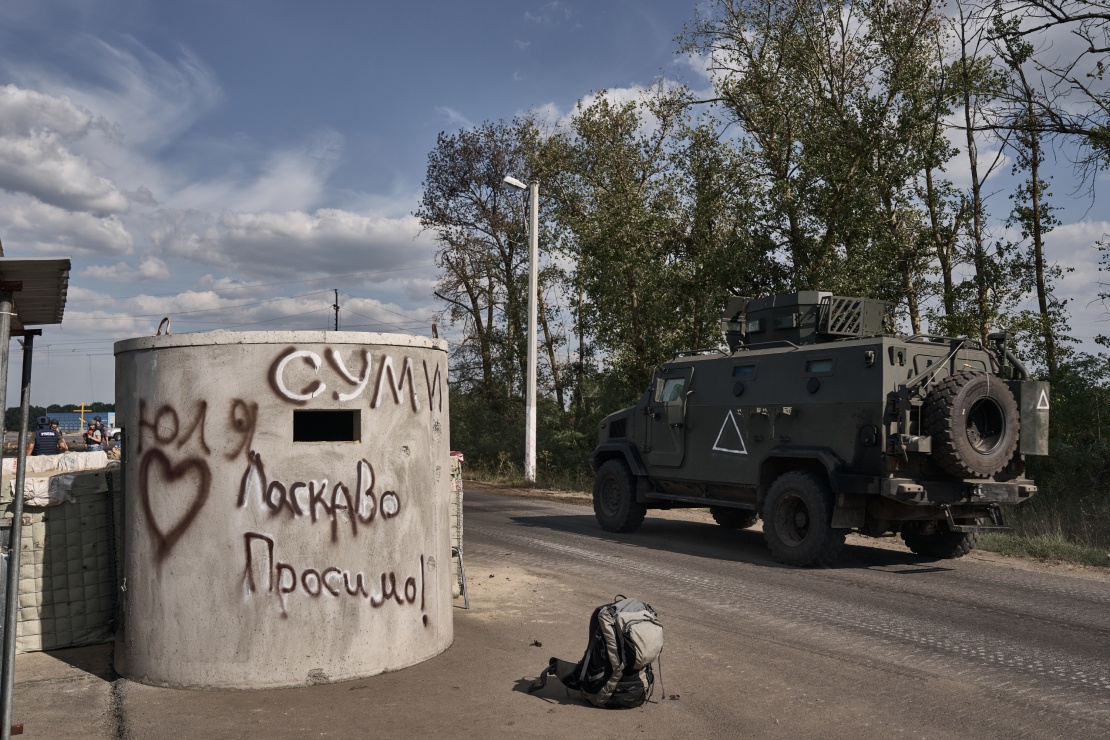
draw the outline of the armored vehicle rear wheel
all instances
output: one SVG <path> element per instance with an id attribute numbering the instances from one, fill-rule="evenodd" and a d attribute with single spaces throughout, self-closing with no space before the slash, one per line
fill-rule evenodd
<path id="1" fill-rule="evenodd" d="M 1017 403 L 1005 383 L 992 375 L 976 372 L 962 372 L 945 379 L 931 390 L 926 400 L 925 424 L 934 441 L 934 459 L 946 472 L 962 477 L 989 477 L 1001 471 L 1011 460 L 1017 445 L 1019 435 Z"/>
<path id="2" fill-rule="evenodd" d="M 716 522 L 723 527 L 729 529 L 745 529 L 751 527 L 758 520 L 758 511 L 726 507 L 710 507 L 710 512 Z"/>
<path id="3" fill-rule="evenodd" d="M 901 536 L 908 548 L 917 555 L 942 559 L 952 559 L 962 557 L 975 549 L 980 535 L 976 533 L 952 532 L 946 522 L 926 522 L 909 529 L 903 529 Z"/>
<path id="4" fill-rule="evenodd" d="M 772 554 L 779 561 L 789 565 L 802 566 L 816 565 L 827 566 L 833 563 L 844 543 L 846 530 L 831 528 L 832 498 L 827 482 L 822 478 L 810 472 L 794 471 L 782 475 L 773 482 L 765 498 L 762 512 L 764 537 Z"/>
<path id="5" fill-rule="evenodd" d="M 604 530 L 612 532 L 633 532 L 640 526 L 646 514 L 646 508 L 635 500 L 635 479 L 623 460 L 615 459 L 606 462 L 600 467 L 596 475 L 593 496 L 595 516 Z"/>

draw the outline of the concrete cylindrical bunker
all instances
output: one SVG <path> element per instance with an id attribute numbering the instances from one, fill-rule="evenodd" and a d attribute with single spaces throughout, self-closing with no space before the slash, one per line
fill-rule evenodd
<path id="1" fill-rule="evenodd" d="M 445 650 L 453 639 L 449 523 L 450 488 L 446 342 L 407 334 L 303 332 L 221 332 L 137 338 L 115 344 L 117 421 L 124 430 L 123 625 L 116 642 L 116 667 L 124 677 L 144 683 L 176 687 L 251 688 L 290 686 L 363 677 L 419 663 Z"/>

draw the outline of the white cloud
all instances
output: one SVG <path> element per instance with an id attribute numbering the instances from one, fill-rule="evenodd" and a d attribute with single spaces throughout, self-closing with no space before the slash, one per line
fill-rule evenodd
<path id="1" fill-rule="evenodd" d="M 212 72 L 187 49 L 180 49 L 174 59 L 161 57 L 131 39 L 116 47 L 84 34 L 67 40 L 67 46 L 79 60 L 68 75 L 59 71 L 63 66 L 33 66 L 0 56 L 4 72 L 19 83 L 0 88 L 0 189 L 23 192 L 59 207 L 101 214 L 126 212 L 130 205 L 154 207 L 194 177 L 156 160 L 157 150 L 176 139 L 220 102 L 223 94 Z M 240 193 L 246 188 L 229 187 L 219 194 Z M 226 199 L 215 208 L 231 206 Z M 289 172 L 278 166 L 275 175 Z M 219 166 L 229 168 L 226 158 Z"/>
<path id="2" fill-rule="evenodd" d="M 396 268 L 429 262 L 435 249 L 429 234 L 420 235 L 419 221 L 413 216 L 393 218 L 355 213 L 338 209 L 320 209 L 315 211 L 255 212 L 227 211 L 217 218 L 194 212 L 166 213 L 165 225 L 153 234 L 156 244 L 168 255 L 218 266 L 253 276 L 305 277 L 330 274 L 339 275 Z"/>
<path id="3" fill-rule="evenodd" d="M 0 189 L 15 193 L 26 193 L 46 203 L 74 211 L 87 211 L 98 214 L 119 213 L 128 209 L 128 199 L 109 179 L 98 174 L 96 165 L 86 157 L 71 150 L 71 145 L 86 137 L 93 123 L 93 118 L 88 112 L 77 107 L 68 98 L 51 96 L 5 84 L 0 90 Z"/>
<path id="4" fill-rule="evenodd" d="M 548 102 L 531 108 L 528 112 L 536 117 L 539 122 L 549 127 L 557 125 L 561 125 L 569 122 L 569 112 L 565 111 L 557 104 L 553 102 Z M 518 113 L 525 113 L 521 111 Z"/>
<path id="5" fill-rule="evenodd" d="M 138 267 L 132 267 L 124 261 L 111 266 L 103 265 L 93 265 L 86 268 L 80 273 L 81 277 L 96 280 L 124 283 L 131 283 L 150 280 L 164 280 L 170 277 L 171 273 L 166 263 L 155 255 L 149 255 L 142 259 Z"/>
<path id="6" fill-rule="evenodd" d="M 172 296 L 143 295 L 131 297 L 127 302 L 126 311 L 132 320 L 147 321 L 152 326 L 163 317 L 169 317 L 171 331 L 176 332 L 245 328 L 274 329 L 317 329 L 330 328 L 334 315 L 332 311 L 333 291 L 324 289 L 312 290 L 291 296 L 275 297 L 263 287 L 257 287 L 250 294 L 230 296 L 212 291 L 188 291 Z"/>
<path id="7" fill-rule="evenodd" d="M 663 78 L 654 85 L 647 87 L 637 85 L 609 88 L 589 93 L 581 98 L 576 105 L 565 111 L 552 101 L 529 110 L 544 127 L 565 127 L 570 125 L 581 110 L 586 109 L 603 99 L 607 100 L 611 105 L 618 107 L 630 102 L 640 104 L 648 102 L 652 96 L 656 95 L 661 91 L 671 91 L 678 87 L 678 83 Z M 641 105 L 639 112 L 642 132 L 649 133 L 657 128 L 658 122 L 654 115 L 645 107 Z"/>
<path id="8" fill-rule="evenodd" d="M 677 55 L 675 65 L 689 70 L 703 83 L 707 83 L 711 86 L 714 79 L 714 65 L 713 60 L 710 54 L 700 54 L 692 52 L 688 52 Z"/>
<path id="9" fill-rule="evenodd" d="M 344 138 L 332 131 L 325 131 L 312 138 L 301 147 L 278 150 L 268 157 L 257 173 L 249 174 L 237 169 L 215 178 L 190 182 L 178 189 L 164 194 L 163 199 L 167 205 L 180 210 L 222 211 L 279 211 L 308 209 L 318 204 L 325 194 L 327 180 L 339 162 Z"/>
<path id="10" fill-rule="evenodd" d="M 0 137 L 27 137 L 37 131 L 51 131 L 63 136 L 72 138 L 84 136 L 93 122 L 91 114 L 75 105 L 67 97 L 57 97 L 7 84 L 0 87 Z"/>
<path id="11" fill-rule="evenodd" d="M 526 21 L 545 25 L 558 24 L 571 18 L 574 14 L 574 10 L 559 0 L 553 0 L 544 4 L 534 11 L 525 11 L 523 16 Z"/>
<path id="12" fill-rule="evenodd" d="M 7 65 L 14 77 L 28 87 L 65 97 L 113 122 L 119 134 L 128 145 L 149 149 L 157 149 L 172 141 L 215 107 L 223 99 L 223 93 L 212 71 L 188 49 L 180 47 L 176 59 L 165 59 L 131 38 L 117 47 L 95 37 L 85 35 L 72 39 L 72 52 L 81 59 L 80 78 L 59 75 L 53 68 L 49 72 L 40 67 L 26 67 L 10 60 Z"/>
<path id="13" fill-rule="evenodd" d="M 1108 307 L 1097 298 L 1100 288 L 1099 282 L 1110 284 L 1110 273 L 1099 270 L 1100 254 L 1095 245 L 1097 241 L 1106 240 L 1110 234 L 1110 220 L 1086 220 L 1059 226 L 1046 235 L 1046 257 L 1049 262 L 1073 270 L 1058 281 L 1056 291 L 1058 297 L 1070 299 L 1067 308 L 1071 316 L 1071 334 L 1086 344 L 1087 351 L 1094 351 L 1093 339 L 1097 334 L 1110 334 L 1110 318 L 1107 314 Z"/>
<path id="14" fill-rule="evenodd" d="M 13 250 L 20 253 L 36 252 L 50 254 L 70 254 L 126 255 L 133 252 L 133 239 L 123 222 L 115 215 L 102 217 L 87 213 L 70 211 L 25 197 L 16 197 L 0 203 L 0 222 L 4 223 L 3 239 L 10 255 Z"/>
<path id="15" fill-rule="evenodd" d="M 140 186 L 133 191 L 125 193 L 133 203 L 151 206 L 157 206 L 161 205 L 156 199 L 150 189 L 145 186 Z"/>
<path id="16" fill-rule="evenodd" d="M 473 128 L 474 124 L 462 114 L 451 107 L 443 106 L 436 107 L 436 112 L 447 119 L 448 123 L 453 126 L 457 126 L 462 128 L 469 129 Z"/>
<path id="17" fill-rule="evenodd" d="M 79 210 L 97 213 L 117 213 L 127 210 L 128 200 L 108 179 L 96 175 L 87 160 L 68 151 L 56 135 L 48 132 L 37 132 L 21 139 L 0 138 L 0 188 L 9 192 L 29 194 L 44 202 L 72 210 Z"/>

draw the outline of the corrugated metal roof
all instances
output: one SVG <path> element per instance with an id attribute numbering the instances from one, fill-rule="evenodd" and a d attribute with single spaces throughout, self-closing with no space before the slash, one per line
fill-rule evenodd
<path id="1" fill-rule="evenodd" d="M 71 264 L 68 258 L 34 258 L 0 257 L 0 282 L 22 282 L 22 290 L 13 293 L 13 311 L 16 315 L 12 317 L 11 329 L 13 333 L 20 331 L 26 326 L 58 324 L 62 321 L 68 290 L 68 283 Z"/>

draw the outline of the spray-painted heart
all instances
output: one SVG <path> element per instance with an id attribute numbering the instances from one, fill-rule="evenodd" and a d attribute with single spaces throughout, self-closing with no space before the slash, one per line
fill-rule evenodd
<path id="1" fill-rule="evenodd" d="M 211 485 L 211 473 L 208 465 L 204 460 L 197 458 L 189 458 L 174 465 L 161 450 L 152 449 L 145 452 L 140 465 L 139 476 L 140 498 L 148 525 L 158 544 L 155 557 L 158 562 L 164 560 L 175 545 L 192 523 L 209 497 Z M 156 518 L 152 506 L 149 479 L 152 466 L 157 466 L 167 489 L 172 488 L 173 484 L 195 471 L 198 481 L 195 493 L 184 512 L 168 529 L 163 529 Z M 166 491 L 159 491 L 161 495 L 166 495 Z"/>

